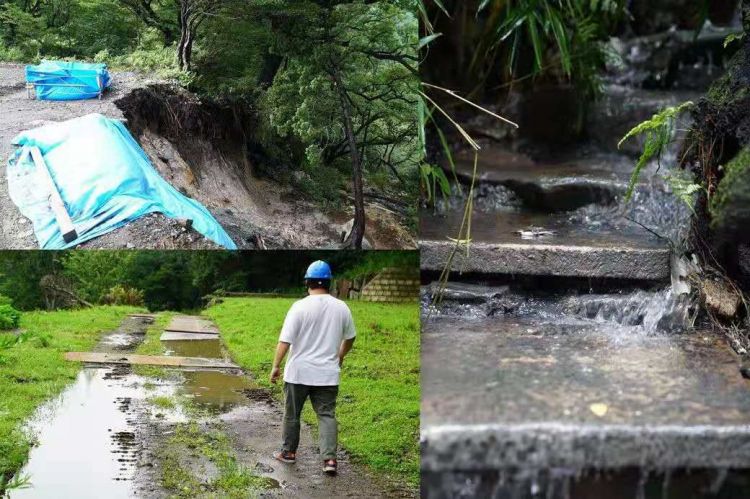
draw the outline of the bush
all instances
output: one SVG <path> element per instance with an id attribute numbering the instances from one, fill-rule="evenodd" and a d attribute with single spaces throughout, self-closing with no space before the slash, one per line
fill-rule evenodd
<path id="1" fill-rule="evenodd" d="M 21 314 L 9 304 L 2 304 L 0 307 L 0 329 L 3 330 L 15 329 L 19 326 Z"/>
<path id="2" fill-rule="evenodd" d="M 103 298 L 104 303 L 111 305 L 119 305 L 140 306 L 144 306 L 144 295 L 143 291 L 133 288 L 117 285 L 112 287 L 108 293 Z"/>

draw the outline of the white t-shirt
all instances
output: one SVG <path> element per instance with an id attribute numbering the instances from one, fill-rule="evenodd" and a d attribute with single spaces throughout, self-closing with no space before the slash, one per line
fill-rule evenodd
<path id="1" fill-rule="evenodd" d="M 338 351 L 343 340 L 355 338 L 356 334 L 352 315 L 347 305 L 342 301 L 328 294 L 311 295 L 294 303 L 286 315 L 279 341 L 291 344 L 290 354 L 284 370 L 284 381 L 288 383 L 316 386 L 333 386 L 339 384 L 339 372 Z"/>

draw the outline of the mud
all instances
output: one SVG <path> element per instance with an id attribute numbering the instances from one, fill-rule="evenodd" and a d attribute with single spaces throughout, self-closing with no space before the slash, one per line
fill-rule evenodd
<path id="1" fill-rule="evenodd" d="M 50 122 L 62 121 L 90 113 L 100 113 L 112 119 L 127 119 L 127 124 L 161 175 L 181 192 L 201 202 L 225 228 L 240 249 L 297 248 L 338 248 L 353 212 L 348 203 L 327 211 L 304 199 L 290 185 L 257 175 L 264 165 L 252 165 L 242 138 L 236 133 L 219 133 L 225 120 L 224 132 L 234 124 L 221 114 L 211 115 L 195 96 L 165 84 L 134 73 L 112 72 L 113 88 L 100 100 L 57 102 L 29 100 L 25 89 L 23 66 L 0 63 L 0 162 L 4 163 L 12 152 L 11 139 L 20 132 Z M 214 249 L 215 245 L 196 232 L 157 213 L 140 219 L 80 246 L 87 248 Z M 409 222 L 405 203 L 398 202 L 396 206 L 372 196 L 367 203 L 367 246 L 378 249 L 416 248 L 415 230 Z M 5 167 L 0 169 L 0 247 L 8 249 L 34 249 L 38 247 L 30 221 L 23 217 L 9 198 Z M 183 122 L 178 133 L 169 134 L 158 121 L 163 115 L 154 112 L 157 102 L 180 106 L 177 111 L 203 120 Z M 166 89 L 172 89 L 176 100 L 169 101 Z"/>
<path id="2" fill-rule="evenodd" d="M 112 367 L 86 366 L 72 385 L 59 396 L 42 406 L 26 428 L 38 443 L 21 473 L 30 477 L 32 488 L 13 492 L 12 498 L 42 498 L 75 497 L 79 498 L 122 497 L 166 498 L 175 495 L 161 485 L 163 451 L 178 424 L 195 421 L 202 432 L 218 430 L 226 433 L 239 463 L 266 480 L 266 489 L 247 492 L 265 497 L 414 497 L 414 491 L 398 489 L 355 464 L 341 451 L 339 476 L 332 478 L 324 475 L 310 428 L 303 429 L 300 453 L 296 466 L 283 465 L 271 457 L 279 445 L 282 408 L 269 392 L 258 387 L 251 377 L 240 371 L 167 370 L 162 377 L 154 378 L 136 374 L 130 366 L 117 365 Z M 145 317 L 127 317 L 118 329 L 104 336 L 94 350 L 106 352 L 133 352 L 144 339 L 147 325 L 154 319 Z M 217 475 L 216 466 L 193 450 L 184 448 L 178 457 L 179 463 L 204 483 Z M 191 350 L 210 357 L 225 357 L 218 341 L 205 340 L 186 342 L 163 342 L 167 351 L 177 353 L 188 344 L 192 350 L 201 345 L 206 351 Z M 156 397 L 173 400 L 190 399 L 189 408 L 181 403 L 165 406 L 152 402 Z"/>

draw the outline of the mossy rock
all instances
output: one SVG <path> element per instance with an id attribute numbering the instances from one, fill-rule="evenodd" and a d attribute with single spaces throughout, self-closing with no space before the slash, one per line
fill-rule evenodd
<path id="1" fill-rule="evenodd" d="M 745 146 L 732 160 L 725 165 L 724 175 L 717 187 L 716 191 L 711 199 L 709 208 L 712 228 L 722 234 L 732 234 L 736 237 L 747 232 L 747 228 L 750 223 L 750 146 Z"/>

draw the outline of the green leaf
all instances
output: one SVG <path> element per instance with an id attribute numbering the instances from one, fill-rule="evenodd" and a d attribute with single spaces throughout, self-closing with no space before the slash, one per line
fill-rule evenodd
<path id="1" fill-rule="evenodd" d="M 739 41 L 743 39 L 745 35 L 744 31 L 741 33 L 732 33 L 727 36 L 724 41 L 723 46 L 725 49 L 730 44 L 735 41 Z"/>
<path id="2" fill-rule="evenodd" d="M 643 149 L 631 176 L 624 200 L 628 202 L 631 198 L 643 167 L 651 160 L 659 157 L 671 140 L 675 121 L 681 113 L 693 106 L 693 102 L 689 101 L 676 106 L 666 108 L 649 119 L 639 124 L 628 132 L 618 143 L 618 148 L 628 139 L 641 135 L 645 135 L 645 139 Z"/>
<path id="3" fill-rule="evenodd" d="M 420 38 L 418 45 L 418 49 L 420 50 L 442 35 L 442 33 L 434 33 L 427 36 Z"/>

